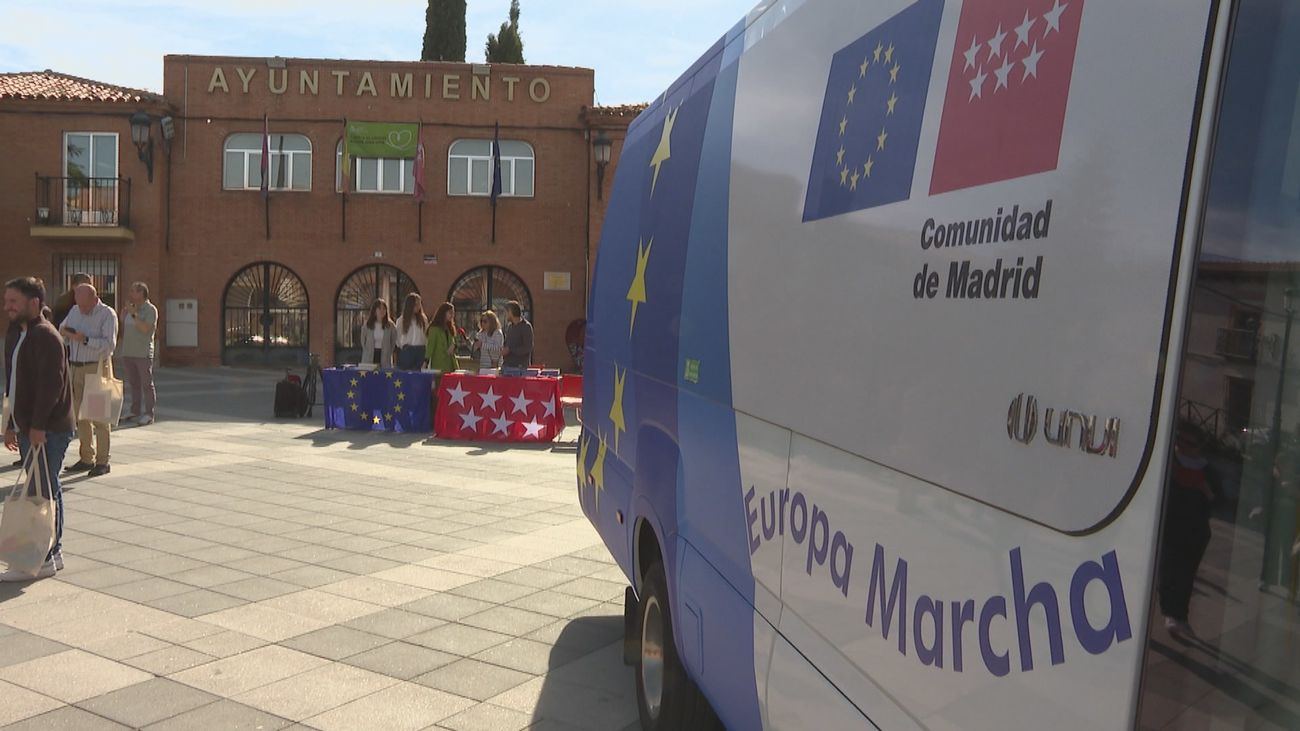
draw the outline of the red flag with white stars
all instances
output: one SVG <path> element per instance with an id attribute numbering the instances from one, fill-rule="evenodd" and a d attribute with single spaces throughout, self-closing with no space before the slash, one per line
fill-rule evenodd
<path id="1" fill-rule="evenodd" d="M 436 437 L 453 440 L 514 442 L 549 442 L 554 440 L 564 428 L 564 415 L 559 403 L 559 380 L 552 378 L 521 378 L 456 374 L 444 374 L 438 388 L 434 433 Z"/>
<path id="2" fill-rule="evenodd" d="M 1084 0 L 986 0 L 963 3 L 940 126 L 930 193 L 936 194 L 1057 169 L 1058 160 Z"/>

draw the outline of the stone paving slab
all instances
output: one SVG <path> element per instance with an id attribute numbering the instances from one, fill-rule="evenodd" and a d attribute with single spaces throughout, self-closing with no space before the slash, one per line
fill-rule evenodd
<path id="1" fill-rule="evenodd" d="M 66 480 L 65 570 L 46 580 L 0 587 L 0 730 L 251 729 L 506 731 L 537 729 L 616 731 L 638 727 L 632 672 L 621 664 L 622 576 L 575 502 L 573 452 L 532 445 L 518 448 L 442 443 L 419 436 L 324 431 L 317 420 L 276 421 L 268 418 L 276 372 L 223 369 L 159 370 L 159 422 L 149 427 L 120 429 L 114 436 L 111 475 Z"/>

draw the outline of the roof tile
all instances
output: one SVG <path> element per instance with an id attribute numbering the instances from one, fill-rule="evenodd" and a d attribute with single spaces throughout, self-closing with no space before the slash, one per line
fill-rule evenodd
<path id="1" fill-rule="evenodd" d="M 47 70 L 43 71 L 0 74 L 0 99 L 24 99 L 70 101 L 93 101 L 113 103 L 136 103 L 162 101 L 160 96 L 148 91 L 119 86 Z"/>

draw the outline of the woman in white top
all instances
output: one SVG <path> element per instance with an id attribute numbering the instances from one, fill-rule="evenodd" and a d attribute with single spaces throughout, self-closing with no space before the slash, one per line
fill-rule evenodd
<path id="1" fill-rule="evenodd" d="M 395 325 L 389 313 L 388 305 L 383 298 L 373 301 L 368 318 L 362 330 L 361 339 L 361 364 L 376 364 L 380 368 L 388 368 L 392 366 L 396 337 Z"/>
<path id="2" fill-rule="evenodd" d="M 501 365 L 502 351 L 504 344 L 504 335 L 500 327 L 499 319 L 495 312 L 488 310 L 481 314 L 479 321 L 480 328 L 473 346 L 480 354 L 479 372 L 484 373 L 495 370 Z"/>
<path id="3" fill-rule="evenodd" d="M 395 323 L 395 337 L 397 349 L 397 367 L 402 370 L 416 371 L 421 369 L 425 361 L 426 332 L 429 322 L 428 317 L 423 309 L 420 294 L 410 292 L 405 299 L 402 315 Z"/>

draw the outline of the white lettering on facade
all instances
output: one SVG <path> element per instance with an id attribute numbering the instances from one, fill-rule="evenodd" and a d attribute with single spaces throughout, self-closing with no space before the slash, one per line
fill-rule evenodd
<path id="1" fill-rule="evenodd" d="M 229 93 L 228 85 L 222 67 L 215 67 L 208 88 L 208 93 L 212 93 L 215 89 L 220 88 L 224 93 Z"/>
<path id="2" fill-rule="evenodd" d="M 390 96 L 393 98 L 411 98 L 413 95 L 413 76 L 410 72 L 403 75 L 395 73 L 390 73 Z"/>
<path id="3" fill-rule="evenodd" d="M 529 93 L 532 100 L 537 103 L 544 103 L 549 100 L 551 92 L 549 81 L 544 78 L 537 78 L 530 81 Z"/>
<path id="4" fill-rule="evenodd" d="M 315 70 L 310 71 L 310 77 L 307 70 L 301 70 L 300 74 L 299 95 L 306 95 L 308 87 L 312 96 L 318 95 L 319 71 Z"/>
<path id="5" fill-rule="evenodd" d="M 272 69 L 268 71 L 268 86 L 271 93 L 281 95 L 286 93 L 288 85 L 288 69 L 283 69 L 279 70 L 281 75 L 279 84 L 276 83 L 276 69 Z"/>
<path id="6" fill-rule="evenodd" d="M 460 100 L 460 95 L 459 88 L 460 80 L 459 75 L 449 74 L 443 75 L 443 91 L 442 95 L 443 99 L 452 100 Z"/>
<path id="7" fill-rule="evenodd" d="M 256 73 L 257 69 L 253 68 L 249 69 L 246 74 L 244 69 L 236 66 L 236 70 L 243 84 L 243 91 L 245 94 L 249 93 L 249 85 Z"/>
<path id="8" fill-rule="evenodd" d="M 351 75 L 349 71 L 334 70 L 330 73 L 336 77 L 336 96 L 343 96 L 344 82 L 345 78 Z"/>

